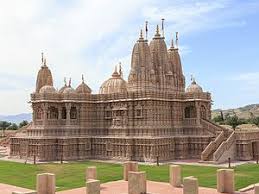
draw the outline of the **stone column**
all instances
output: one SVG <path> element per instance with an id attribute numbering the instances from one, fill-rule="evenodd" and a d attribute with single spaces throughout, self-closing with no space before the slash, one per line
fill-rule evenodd
<path id="1" fill-rule="evenodd" d="M 97 174 L 96 167 L 94 166 L 90 167 L 89 166 L 86 170 L 86 181 L 90 179 L 97 179 Z"/>
<path id="2" fill-rule="evenodd" d="M 91 179 L 87 181 L 86 184 L 86 194 L 100 194 L 100 181 L 98 180 Z"/>
<path id="3" fill-rule="evenodd" d="M 130 162 L 126 162 L 123 164 L 124 168 L 124 180 L 127 181 L 128 181 L 128 177 L 129 171 L 137 172 L 138 170 L 138 164 L 137 162 L 133 162 L 129 161 Z"/>
<path id="4" fill-rule="evenodd" d="M 44 173 L 42 174 L 38 174 L 37 177 L 37 187 L 36 185 L 37 194 L 55 194 L 55 188 L 56 190 L 55 181 L 55 175 L 53 174 L 48 173 Z"/>
<path id="5" fill-rule="evenodd" d="M 47 114 L 48 108 L 48 104 L 44 104 L 43 107 L 43 125 L 45 126 L 47 123 Z"/>
<path id="6" fill-rule="evenodd" d="M 70 113 L 71 107 L 71 103 L 69 103 L 65 105 L 66 109 L 66 124 L 69 125 L 70 125 Z"/>
<path id="7" fill-rule="evenodd" d="M 58 120 L 61 120 L 62 118 L 62 107 L 60 105 L 58 108 Z"/>
<path id="8" fill-rule="evenodd" d="M 254 194 L 259 194 L 259 184 L 255 184 L 254 187 Z"/>
<path id="9" fill-rule="evenodd" d="M 234 193 L 235 189 L 234 183 L 234 170 L 232 169 L 220 169 L 218 170 L 217 171 L 217 191 L 223 193 Z"/>
<path id="10" fill-rule="evenodd" d="M 141 194 L 146 193 L 146 173 L 144 172 L 134 172 L 130 171 L 129 173 L 128 180 L 128 194 Z"/>
<path id="11" fill-rule="evenodd" d="M 181 187 L 182 183 L 181 167 L 178 165 L 170 165 L 169 167 L 170 181 L 169 179 L 170 184 L 174 187 Z"/>
<path id="12" fill-rule="evenodd" d="M 196 194 L 200 193 L 198 191 L 198 182 L 197 178 L 191 177 L 187 177 L 183 179 L 183 194 Z"/>
<path id="13" fill-rule="evenodd" d="M 197 121 L 197 125 L 200 125 L 200 118 L 201 120 L 200 111 L 200 103 L 196 102 L 195 103 L 196 113 Z"/>

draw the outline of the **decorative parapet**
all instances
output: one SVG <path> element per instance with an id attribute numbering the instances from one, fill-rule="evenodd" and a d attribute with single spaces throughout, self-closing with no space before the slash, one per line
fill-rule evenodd
<path id="1" fill-rule="evenodd" d="M 224 131 L 222 131 L 217 137 L 214 141 L 210 142 L 210 143 L 205 149 L 202 153 L 201 155 L 201 159 L 204 161 L 208 160 L 210 155 L 217 149 L 224 140 L 225 138 Z"/>
<path id="2" fill-rule="evenodd" d="M 230 151 L 230 149 L 234 143 L 235 143 L 236 139 L 235 131 L 233 131 L 226 141 L 223 142 L 214 153 L 213 156 L 213 161 L 219 161 L 223 159 L 221 158 L 225 152 L 226 153 L 229 149 Z M 224 158 L 223 160 L 225 160 Z"/>

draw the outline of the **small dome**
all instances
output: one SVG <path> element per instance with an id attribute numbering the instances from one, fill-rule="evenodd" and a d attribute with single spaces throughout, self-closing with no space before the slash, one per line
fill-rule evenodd
<path id="1" fill-rule="evenodd" d="M 76 92 L 80 94 L 90 94 L 92 90 L 91 90 L 89 86 L 83 82 L 76 88 Z"/>
<path id="2" fill-rule="evenodd" d="M 114 73 L 113 73 L 111 78 L 110 78 L 101 85 L 99 93 L 102 94 L 120 93 L 128 92 L 127 91 L 127 83 L 117 71 L 117 69 L 115 69 Z"/>
<path id="3" fill-rule="evenodd" d="M 52 86 L 48 85 L 46 85 L 42 87 L 41 88 L 39 92 L 39 93 L 44 94 L 56 93 L 56 89 Z"/>
<path id="4" fill-rule="evenodd" d="M 74 95 L 75 91 L 71 86 L 67 86 L 69 87 L 66 87 L 62 93 L 65 94 L 72 94 L 73 93 Z"/>
<path id="5" fill-rule="evenodd" d="M 195 80 L 193 80 L 190 86 L 187 87 L 186 92 L 191 93 L 202 93 L 203 92 L 202 87 L 197 84 Z"/>
<path id="6" fill-rule="evenodd" d="M 50 70 L 47 66 L 46 57 L 45 59 L 42 52 L 42 64 L 41 68 L 38 73 L 37 77 L 36 86 L 36 92 L 39 92 L 42 87 L 47 85 L 52 86 L 53 86 L 53 80 L 52 75 Z"/>
<path id="7" fill-rule="evenodd" d="M 59 91 L 59 93 L 63 93 L 66 88 L 68 88 L 67 84 L 66 86 L 65 84 Z"/>

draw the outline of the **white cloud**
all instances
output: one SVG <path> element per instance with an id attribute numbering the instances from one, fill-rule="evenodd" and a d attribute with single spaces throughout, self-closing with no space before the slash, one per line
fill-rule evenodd
<path id="1" fill-rule="evenodd" d="M 167 32 L 179 31 L 184 34 L 199 32 L 214 29 L 220 28 L 237 26 L 238 27 L 246 25 L 246 21 L 242 19 L 242 15 L 250 14 L 259 11 L 259 3 L 254 1 L 250 1 L 242 2 L 237 3 L 235 0 L 215 0 L 217 1 L 206 0 L 194 1 L 196 0 L 184 1 L 180 1 L 176 0 L 171 2 L 168 6 L 164 6 L 160 4 L 156 4 L 152 6 L 146 8 L 144 13 L 146 18 L 152 21 L 157 21 L 161 18 L 165 18 L 166 23 L 169 24 L 167 28 Z"/>
<path id="2" fill-rule="evenodd" d="M 233 76 L 229 79 L 235 81 L 241 82 L 240 83 L 248 88 L 252 88 L 254 90 L 258 90 L 259 86 L 259 72 L 248 72 L 246 73 L 242 73 L 238 75 L 234 76 Z"/>
<path id="3" fill-rule="evenodd" d="M 243 20 L 240 20 L 239 16 L 245 13 L 251 5 L 237 9 L 231 9 L 228 15 L 227 11 L 233 3 L 231 0 L 203 1 L 170 1 L 169 5 L 165 2 L 153 0 L 132 0 L 128 1 L 110 0 L 97 0 L 93 1 L 89 0 L 62 1 L 44 0 L 29 0 L 25 1 L 15 0 L 4 1 L 0 0 L 0 51 L 1 55 L 0 60 L 0 81 L 5 83 L 5 87 L 0 87 L 1 99 L 1 105 L 0 115 L 9 112 L 17 113 L 29 110 L 23 108 L 26 102 L 35 85 L 36 74 L 40 66 L 40 52 L 45 51 L 48 62 L 54 76 L 55 87 L 61 88 L 63 77 L 72 77 L 72 82 L 75 87 L 80 81 L 82 72 L 84 74 L 87 82 L 94 91 L 98 91 L 100 85 L 112 72 L 114 65 L 121 61 L 125 71 L 124 76 L 126 79 L 130 66 L 131 50 L 138 35 L 139 28 L 142 27 L 145 20 L 149 20 L 150 26 L 149 39 L 153 34 L 154 25 L 163 17 L 166 18 L 166 30 L 168 37 L 170 32 L 177 31 L 184 33 L 203 30 L 217 26 L 245 24 Z M 188 54 L 191 50 L 190 46 L 182 45 L 181 48 L 182 54 Z M 17 106 L 10 107 L 10 99 L 15 96 Z M 252 10 L 258 8 L 257 3 Z M 223 18 L 227 18 L 226 22 Z"/>

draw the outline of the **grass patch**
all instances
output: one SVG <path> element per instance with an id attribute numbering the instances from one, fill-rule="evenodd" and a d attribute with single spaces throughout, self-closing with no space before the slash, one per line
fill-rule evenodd
<path id="1" fill-rule="evenodd" d="M 36 181 L 36 174 L 47 172 L 56 174 L 56 184 L 59 191 L 85 186 L 85 169 L 89 166 L 97 166 L 97 174 L 98 178 L 102 183 L 112 181 L 123 179 L 123 167 L 119 164 L 115 164 L 96 162 L 76 162 L 65 164 L 45 164 L 35 165 L 18 163 L 14 162 L 0 161 L 0 182 L 30 189 L 35 189 Z M 218 168 L 214 167 L 210 167 L 189 165 L 182 165 L 182 169 L 183 177 L 194 176 L 198 178 L 200 186 L 215 188 L 216 186 L 216 172 Z M 251 184 L 259 182 L 259 165 L 253 164 L 245 164 L 234 168 L 235 172 L 236 190 L 247 186 Z M 148 180 L 168 182 L 169 176 L 168 165 L 155 166 L 145 165 L 139 165 L 139 171 L 146 171 Z"/>

